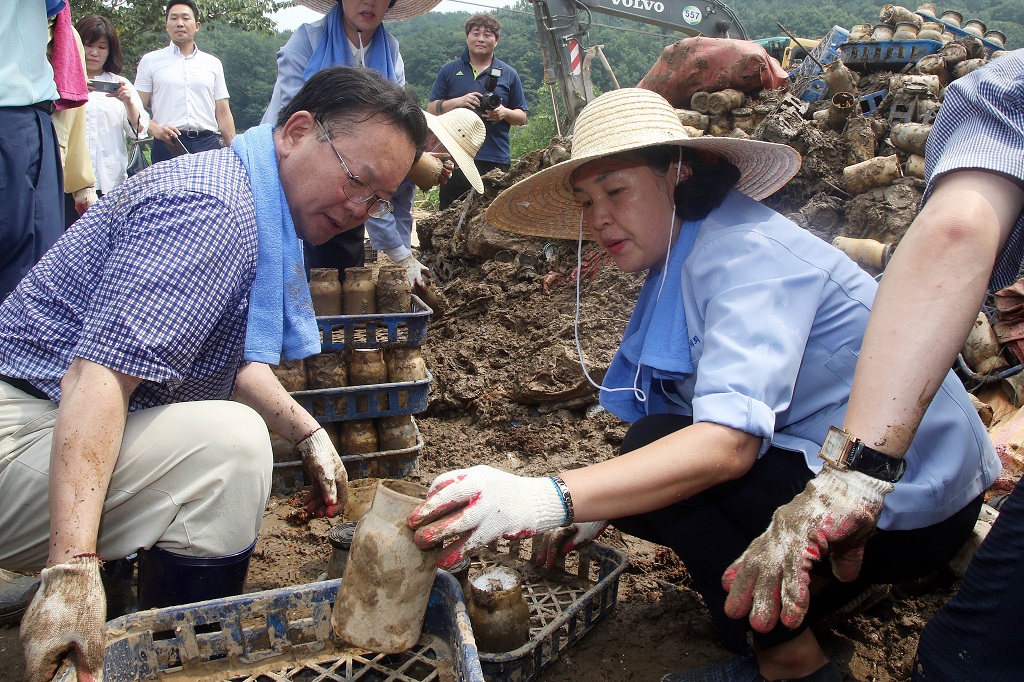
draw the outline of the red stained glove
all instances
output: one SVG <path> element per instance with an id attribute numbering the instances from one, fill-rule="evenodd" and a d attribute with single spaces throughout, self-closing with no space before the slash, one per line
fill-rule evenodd
<path id="1" fill-rule="evenodd" d="M 78 668 L 79 682 L 102 682 L 105 639 L 104 627 L 106 611 L 104 591 L 100 575 L 101 560 L 96 556 L 81 556 L 41 571 L 39 589 L 22 618 L 20 636 L 26 662 L 25 682 L 49 682 L 65 655 L 73 655 Z"/>
<path id="2" fill-rule="evenodd" d="M 98 199 L 96 191 L 94 187 L 91 186 L 77 190 L 73 193 L 73 197 L 75 204 L 75 209 L 79 216 L 83 215 Z"/>
<path id="3" fill-rule="evenodd" d="M 485 465 L 479 465 L 468 469 L 451 471 L 436 478 L 425 501 L 411 513 L 409 520 L 416 545 L 422 549 L 438 547 L 446 541 L 459 538 L 440 553 L 436 564 L 442 568 L 450 568 L 478 549 L 500 538 L 529 537 L 561 525 L 566 520 L 566 510 L 553 479 L 520 477 Z"/>
<path id="4" fill-rule="evenodd" d="M 883 507 L 884 496 L 893 490 L 892 484 L 852 471 L 841 471 L 827 466 L 790 502 L 776 510 L 771 524 L 723 574 L 723 586 L 729 593 L 725 606 L 725 613 L 734 619 L 748 616 L 752 627 L 759 632 L 769 632 L 779 620 L 787 627 L 796 628 L 802 623 L 809 605 L 809 571 L 812 564 L 828 554 L 835 577 L 844 582 L 853 581 L 859 574 L 866 540 L 874 531 Z"/>
<path id="5" fill-rule="evenodd" d="M 306 470 L 314 482 L 313 489 L 303 498 L 308 512 L 318 517 L 334 517 L 344 509 L 348 490 L 348 477 L 344 466 L 326 431 L 321 428 L 297 444 Z"/>

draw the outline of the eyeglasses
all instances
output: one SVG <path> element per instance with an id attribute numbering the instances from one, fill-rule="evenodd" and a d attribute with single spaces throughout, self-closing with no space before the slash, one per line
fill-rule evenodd
<path id="1" fill-rule="evenodd" d="M 349 180 L 341 187 L 348 199 L 356 203 L 369 203 L 370 205 L 367 211 L 368 215 L 375 218 L 381 218 L 392 212 L 394 206 L 390 201 L 382 199 L 376 196 L 375 190 L 362 179 L 352 173 L 331 140 L 327 130 L 318 119 L 317 124 L 326 138 L 328 143 L 334 152 Z"/>

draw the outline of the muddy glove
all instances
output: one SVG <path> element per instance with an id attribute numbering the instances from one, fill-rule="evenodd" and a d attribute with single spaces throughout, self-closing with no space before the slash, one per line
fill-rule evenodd
<path id="1" fill-rule="evenodd" d="M 348 489 L 348 480 L 347 473 L 341 460 L 326 431 L 321 427 L 297 444 L 305 469 L 314 481 L 313 489 L 305 496 L 304 500 L 310 513 L 318 517 L 334 517 L 344 508 Z"/>
<path id="2" fill-rule="evenodd" d="M 573 550 L 581 547 L 597 538 L 606 529 L 608 521 L 597 521 L 595 522 L 575 523 L 570 526 L 548 531 L 540 538 L 534 541 L 539 547 L 534 559 L 535 565 L 552 571 L 559 565 L 560 559 Z"/>
<path id="3" fill-rule="evenodd" d="M 96 191 L 92 185 L 75 191 L 73 197 L 75 204 L 75 209 L 79 216 L 83 215 L 98 199 Z"/>
<path id="4" fill-rule="evenodd" d="M 429 281 L 430 277 L 429 269 L 417 260 L 414 255 L 410 254 L 395 263 L 405 268 L 406 274 L 411 286 L 424 286 L 425 282 Z"/>
<path id="5" fill-rule="evenodd" d="M 429 154 L 442 160 L 442 168 L 438 176 L 438 185 L 444 185 L 451 177 L 454 170 L 454 162 L 450 154 L 443 152 L 433 152 Z"/>
<path id="6" fill-rule="evenodd" d="M 450 568 L 478 549 L 500 538 L 529 537 L 572 521 L 571 515 L 553 478 L 529 478 L 517 476 L 485 465 L 448 472 L 435 479 L 426 500 L 413 511 L 409 519 L 410 527 L 416 531 L 414 537 L 416 545 L 422 549 L 437 547 L 447 540 L 460 538 L 440 552 L 436 564 L 442 568 Z"/>
<path id="7" fill-rule="evenodd" d="M 783 626 L 797 628 L 805 617 L 809 602 L 809 568 L 828 553 L 835 577 L 844 582 L 854 581 L 860 570 L 865 542 L 875 529 L 882 510 L 884 496 L 893 490 L 893 484 L 853 471 L 843 471 L 827 466 L 793 500 L 776 510 L 771 524 L 723 574 L 723 586 L 729 593 L 725 606 L 725 613 L 732 618 L 744 618 L 748 613 L 751 626 L 759 632 L 769 632 L 780 618 Z"/>
<path id="8" fill-rule="evenodd" d="M 20 637 L 26 661 L 25 682 L 42 682 L 51 680 L 64 656 L 74 654 L 81 681 L 92 679 L 102 682 L 105 639 L 105 596 L 100 575 L 101 561 L 97 555 L 77 556 L 67 562 L 42 570 L 40 578 L 40 587 L 22 618 Z"/>

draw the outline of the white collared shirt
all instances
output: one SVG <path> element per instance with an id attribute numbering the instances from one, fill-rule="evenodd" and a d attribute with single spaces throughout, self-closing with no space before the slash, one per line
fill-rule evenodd
<path id="1" fill-rule="evenodd" d="M 182 131 L 220 131 L 216 116 L 215 101 L 229 98 L 221 62 L 218 58 L 200 51 L 197 45 L 190 56 L 184 56 L 173 42 L 168 47 L 148 53 L 141 59 L 138 68 L 135 86 L 140 93 L 151 93 L 150 105 L 154 121 L 165 126 L 173 126 Z"/>
<path id="2" fill-rule="evenodd" d="M 125 138 L 134 139 L 145 136 L 145 132 L 139 135 L 128 118 L 126 107 L 120 100 L 100 91 L 92 91 L 86 106 L 86 139 L 96 179 L 96 189 L 105 194 L 125 180 L 128 157 Z M 150 115 L 144 110 L 140 97 L 127 79 L 108 72 L 104 72 L 95 79 L 110 82 L 125 82 L 132 92 L 132 100 L 141 112 L 139 126 L 144 132 L 148 129 Z"/>

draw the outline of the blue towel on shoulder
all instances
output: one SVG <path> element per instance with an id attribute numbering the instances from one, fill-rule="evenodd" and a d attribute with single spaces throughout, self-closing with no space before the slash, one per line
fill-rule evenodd
<path id="1" fill-rule="evenodd" d="M 360 66 L 352 62 L 352 57 L 349 50 L 349 41 L 345 33 L 342 18 L 342 7 L 340 3 L 334 6 L 326 16 L 323 33 L 303 72 L 303 81 L 307 81 L 311 76 L 324 69 L 333 66 Z M 395 58 L 390 51 L 387 38 L 388 35 L 380 23 L 374 33 L 364 66 L 376 70 L 391 81 L 396 81 Z"/>
<path id="2" fill-rule="evenodd" d="M 600 402 L 605 409 L 627 422 L 633 422 L 646 415 L 666 411 L 662 396 L 652 394 L 651 387 L 653 379 L 682 379 L 693 371 L 689 348 L 685 311 L 680 291 L 683 266 L 693 247 L 701 221 L 683 223 L 679 236 L 673 245 L 667 264 L 650 269 L 619 347 L 602 382 L 604 388 L 637 388 L 645 393 L 646 401 L 638 400 L 634 391 L 601 391 Z M 659 298 L 663 270 L 666 274 L 664 290 Z"/>
<path id="3" fill-rule="evenodd" d="M 283 356 L 286 360 L 303 358 L 320 352 L 321 344 L 303 264 L 302 241 L 297 236 L 279 176 L 272 125 L 252 127 L 234 138 L 232 148 L 246 168 L 254 197 L 258 239 L 256 277 L 249 296 L 248 325 L 244 352 L 246 361 L 277 365 Z"/>

